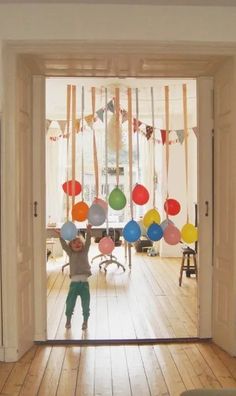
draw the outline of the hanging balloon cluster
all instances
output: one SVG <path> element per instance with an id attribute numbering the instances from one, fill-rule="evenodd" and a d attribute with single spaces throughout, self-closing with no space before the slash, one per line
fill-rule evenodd
<path id="1" fill-rule="evenodd" d="M 98 197 L 98 174 L 97 153 L 94 126 L 92 126 L 93 132 L 93 148 L 95 179 L 96 193 L 96 197 L 90 207 L 84 200 L 82 187 L 84 184 L 84 168 L 83 141 L 84 119 L 84 87 L 82 87 L 81 113 L 81 137 L 82 141 L 81 148 L 82 146 L 81 160 L 82 186 L 75 178 L 76 148 L 76 135 L 75 131 L 76 111 L 76 87 L 69 85 L 67 87 L 67 181 L 62 186 L 63 190 L 67 195 L 67 220 L 63 225 L 61 229 L 61 237 L 66 240 L 71 240 L 76 237 L 78 230 L 73 221 L 83 222 L 87 219 L 89 223 L 95 226 L 98 226 L 104 223 L 107 215 L 107 203 L 102 199 Z M 68 180 L 68 174 L 69 142 L 69 137 L 70 135 L 69 130 L 71 117 L 72 119 L 72 135 L 71 149 L 72 167 L 71 165 L 72 173 L 72 180 Z M 94 121 L 95 105 L 95 88 L 92 88 L 92 99 L 93 119 Z M 71 213 L 72 221 L 69 221 L 69 197 L 72 197 L 72 206 Z M 75 196 L 79 195 L 82 191 L 82 200 L 76 203 L 75 202 Z M 72 115 L 71 112 L 71 99 L 72 101 Z"/>

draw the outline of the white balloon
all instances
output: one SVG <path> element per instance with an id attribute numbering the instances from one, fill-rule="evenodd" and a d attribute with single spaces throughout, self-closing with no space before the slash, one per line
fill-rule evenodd
<path id="1" fill-rule="evenodd" d="M 96 226 L 102 225 L 105 222 L 106 218 L 106 214 L 104 210 L 101 205 L 96 204 L 92 204 L 90 208 L 89 207 L 88 218 L 88 222 L 93 225 Z"/>

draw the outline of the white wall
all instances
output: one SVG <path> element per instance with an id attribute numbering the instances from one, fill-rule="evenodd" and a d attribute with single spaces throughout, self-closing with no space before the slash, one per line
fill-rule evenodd
<path id="1" fill-rule="evenodd" d="M 138 40 L 155 40 L 166 41 L 170 40 L 214 42 L 235 41 L 235 30 L 236 8 L 232 7 L 182 6 L 111 5 L 59 4 L 17 4 L 0 4 L 0 37 L 4 39 L 74 39 L 97 40 L 101 39 Z"/>

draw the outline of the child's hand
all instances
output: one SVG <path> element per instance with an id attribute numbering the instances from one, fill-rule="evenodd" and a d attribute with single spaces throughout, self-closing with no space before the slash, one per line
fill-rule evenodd
<path id="1" fill-rule="evenodd" d="M 87 228 L 86 226 L 87 230 L 87 232 L 91 232 L 92 225 L 91 224 L 87 224 Z"/>
<path id="2" fill-rule="evenodd" d="M 55 229 L 54 231 L 59 237 L 60 235 L 60 230 L 59 229 Z"/>

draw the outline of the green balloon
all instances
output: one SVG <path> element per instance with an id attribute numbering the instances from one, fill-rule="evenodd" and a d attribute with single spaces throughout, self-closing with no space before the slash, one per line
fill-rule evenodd
<path id="1" fill-rule="evenodd" d="M 123 192 L 117 187 L 113 189 L 109 196 L 108 202 L 110 207 L 115 210 L 120 210 L 124 208 L 126 204 L 126 198 Z"/>

